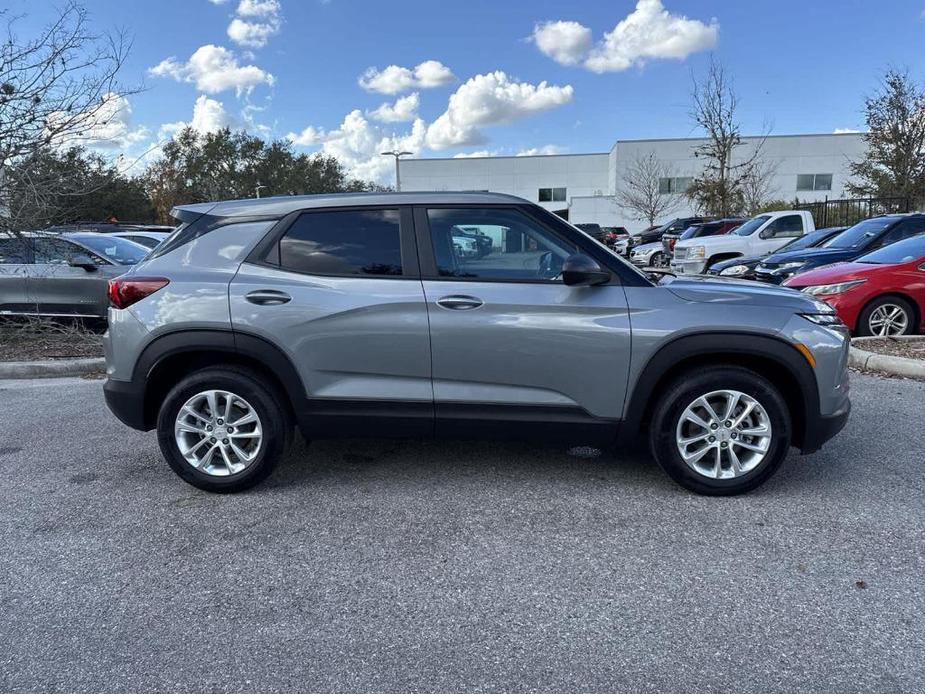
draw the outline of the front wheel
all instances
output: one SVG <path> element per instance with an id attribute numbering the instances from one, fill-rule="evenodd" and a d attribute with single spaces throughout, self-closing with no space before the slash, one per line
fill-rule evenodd
<path id="1" fill-rule="evenodd" d="M 863 309 L 858 320 L 858 333 L 863 336 L 877 336 L 886 337 L 912 334 L 915 330 L 914 311 L 908 301 L 899 297 L 885 296 L 876 299 Z"/>
<path id="2" fill-rule="evenodd" d="M 739 367 L 723 366 L 687 373 L 668 386 L 656 405 L 651 423 L 650 446 L 655 459 L 672 479 L 689 490 L 706 495 L 733 495 L 747 492 L 766 482 L 779 468 L 789 450 L 791 435 L 791 418 L 786 403 L 778 390 L 767 380 L 755 372 Z"/>
<path id="3" fill-rule="evenodd" d="M 252 487 L 269 475 L 283 456 L 291 440 L 292 426 L 288 410 L 282 401 L 283 396 L 252 371 L 234 366 L 200 370 L 181 380 L 168 394 L 161 406 L 157 423 L 158 441 L 165 459 L 176 474 L 192 485 L 211 492 L 236 492 Z"/>

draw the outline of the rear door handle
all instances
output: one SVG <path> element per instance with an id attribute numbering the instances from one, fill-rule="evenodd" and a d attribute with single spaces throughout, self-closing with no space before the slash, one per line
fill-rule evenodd
<path id="1" fill-rule="evenodd" d="M 287 303 L 291 300 L 291 296 L 284 292 L 276 290 L 268 290 L 255 290 L 245 295 L 245 298 L 248 302 L 259 305 L 279 305 Z"/>
<path id="2" fill-rule="evenodd" d="M 478 308 L 482 306 L 484 302 L 482 300 L 475 297 L 464 295 L 452 295 L 439 298 L 436 303 L 440 306 L 448 309 L 457 310 L 469 310 Z"/>

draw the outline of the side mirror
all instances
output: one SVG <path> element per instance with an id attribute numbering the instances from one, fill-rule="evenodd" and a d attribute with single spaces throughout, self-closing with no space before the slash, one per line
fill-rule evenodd
<path id="1" fill-rule="evenodd" d="M 563 283 L 569 286 L 592 286 L 607 283 L 611 278 L 610 273 L 603 270 L 595 260 L 583 254 L 572 254 L 564 261 L 561 274 Z"/>
<path id="2" fill-rule="evenodd" d="M 68 265 L 72 267 L 79 267 L 88 272 L 93 272 L 97 270 L 97 265 L 89 255 L 82 253 L 78 253 L 69 257 L 68 261 Z"/>

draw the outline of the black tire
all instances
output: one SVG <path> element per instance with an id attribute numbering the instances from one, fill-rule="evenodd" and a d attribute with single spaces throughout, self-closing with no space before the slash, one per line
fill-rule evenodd
<path id="1" fill-rule="evenodd" d="M 685 373 L 667 386 L 655 406 L 650 425 L 650 449 L 657 462 L 673 480 L 690 491 L 705 495 L 724 496 L 746 493 L 760 486 L 775 474 L 789 451 L 791 438 L 791 416 L 785 401 L 780 393 L 768 380 L 751 370 L 734 366 L 716 366 Z M 763 460 L 753 469 L 740 476 L 727 479 L 709 478 L 697 472 L 686 464 L 679 453 L 676 438 L 678 423 L 685 409 L 699 397 L 717 390 L 735 390 L 752 397 L 763 407 L 768 416 L 772 431 L 771 442 Z"/>
<path id="2" fill-rule="evenodd" d="M 889 304 L 894 305 L 902 310 L 906 316 L 906 327 L 904 331 L 896 334 L 907 335 L 916 333 L 917 322 L 916 313 L 914 308 L 910 302 L 901 297 L 888 295 L 880 297 L 870 302 L 862 311 L 859 315 L 857 326 L 857 333 L 862 336 L 871 336 L 875 335 L 870 325 L 870 320 L 873 313 L 880 307 Z"/>
<path id="3" fill-rule="evenodd" d="M 158 441 L 163 455 L 174 472 L 191 485 L 210 492 L 227 493 L 239 492 L 254 486 L 270 475 L 287 451 L 291 443 L 293 429 L 292 420 L 282 394 L 251 370 L 233 365 L 227 365 L 197 371 L 185 377 L 170 390 L 160 407 L 157 423 Z M 254 409 L 259 417 L 264 436 L 257 457 L 242 472 L 222 477 L 207 474 L 193 467 L 182 455 L 175 440 L 174 427 L 178 411 L 190 398 L 201 392 L 212 389 L 228 391 L 246 400 Z"/>
<path id="4" fill-rule="evenodd" d="M 665 253 L 661 251 L 658 251 L 651 256 L 649 264 L 652 267 L 659 268 L 666 267 L 667 265 Z"/>

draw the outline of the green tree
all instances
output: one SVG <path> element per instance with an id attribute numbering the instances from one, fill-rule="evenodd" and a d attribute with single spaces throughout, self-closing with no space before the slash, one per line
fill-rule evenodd
<path id="1" fill-rule="evenodd" d="M 867 148 L 863 159 L 850 163 L 850 170 L 854 178 L 846 188 L 853 195 L 876 197 L 909 197 L 915 205 L 925 202 L 925 89 L 911 79 L 907 71 L 890 69 L 885 74 L 878 90 L 865 99 L 865 116 L 867 131 L 864 136 Z"/>
<path id="2" fill-rule="evenodd" d="M 150 166 L 145 175 L 145 185 L 160 220 L 167 222 L 171 208 L 178 204 L 263 196 L 363 191 L 376 189 L 375 184 L 351 179 L 336 157 L 320 154 L 295 153 L 288 141 L 282 140 L 267 142 L 256 136 L 226 128 L 214 133 L 202 134 L 187 127 L 165 146 L 161 158 Z"/>

